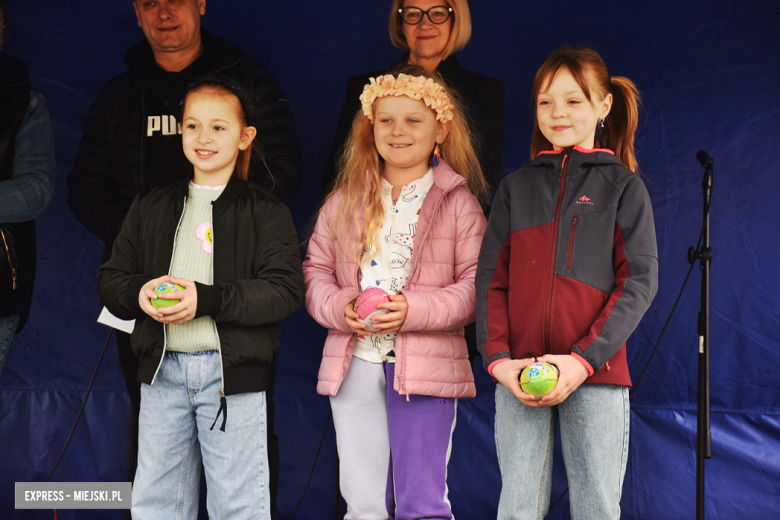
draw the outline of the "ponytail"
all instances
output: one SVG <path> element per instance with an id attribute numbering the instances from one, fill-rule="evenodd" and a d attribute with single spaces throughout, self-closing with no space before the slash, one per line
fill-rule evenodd
<path id="1" fill-rule="evenodd" d="M 638 115 L 641 99 L 635 84 L 626 77 L 610 77 L 610 83 L 612 88 L 613 100 L 612 107 L 609 114 L 605 119 L 604 126 L 600 136 L 600 142 L 602 146 L 613 151 L 618 159 L 630 170 L 638 173 L 638 165 L 634 150 L 635 133 L 638 125 Z"/>

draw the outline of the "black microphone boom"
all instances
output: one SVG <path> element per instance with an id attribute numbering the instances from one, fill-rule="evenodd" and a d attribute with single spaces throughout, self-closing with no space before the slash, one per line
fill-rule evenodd
<path id="1" fill-rule="evenodd" d="M 705 169 L 711 169 L 714 165 L 714 161 L 705 151 L 701 150 L 696 153 L 696 158 Z"/>

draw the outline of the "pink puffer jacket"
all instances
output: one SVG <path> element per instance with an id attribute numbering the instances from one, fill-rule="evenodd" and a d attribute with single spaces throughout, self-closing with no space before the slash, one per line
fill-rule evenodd
<path id="1" fill-rule="evenodd" d="M 401 394 L 415 394 L 448 398 L 473 397 L 477 394 L 469 361 L 463 327 L 475 319 L 475 292 L 474 281 L 481 242 L 486 226 L 486 221 L 477 199 L 460 186 L 466 181 L 442 160 L 434 170 L 434 183 L 423 204 L 419 217 L 409 279 L 403 292 L 409 305 L 407 318 L 396 338 L 396 367 L 393 388 Z M 317 390 L 322 395 L 336 395 L 349 369 L 356 339 L 345 322 L 344 307 L 359 295 L 359 267 L 356 260 L 343 251 L 353 251 L 358 245 L 358 237 L 338 237 L 346 243 L 340 248 L 330 235 L 328 223 L 336 210 L 339 193 L 324 205 L 309 243 L 303 267 L 306 284 L 306 307 L 312 318 L 329 329 L 324 349 Z"/>

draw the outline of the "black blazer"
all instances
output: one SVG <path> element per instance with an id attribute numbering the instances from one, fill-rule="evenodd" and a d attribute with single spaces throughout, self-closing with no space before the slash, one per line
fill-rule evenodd
<path id="1" fill-rule="evenodd" d="M 498 188 L 502 163 L 504 119 L 504 89 L 501 81 L 465 69 L 460 65 L 456 56 L 452 55 L 440 63 L 437 69 L 447 84 L 459 93 L 472 124 L 472 129 L 478 141 L 474 143 L 479 161 L 492 192 Z M 339 154 L 349 135 L 355 114 L 362 109 L 359 99 L 365 84 L 369 83 L 369 78 L 385 74 L 385 71 L 373 71 L 369 73 L 351 77 L 347 84 L 345 100 L 343 104 L 334 141 L 322 180 L 323 196 L 327 195 L 336 177 L 336 162 Z M 386 70 L 408 62 L 409 54 L 407 53 Z"/>

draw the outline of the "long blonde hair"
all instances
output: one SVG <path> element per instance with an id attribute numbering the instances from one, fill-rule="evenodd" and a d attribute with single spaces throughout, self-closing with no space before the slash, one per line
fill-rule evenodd
<path id="1" fill-rule="evenodd" d="M 600 101 L 611 92 L 613 96 L 613 103 L 611 111 L 604 121 L 604 127 L 599 137 L 600 145 L 613 151 L 618 159 L 630 170 L 638 173 L 638 166 L 634 149 L 634 138 L 638 123 L 640 96 L 636 86 L 632 81 L 624 77 L 610 77 L 604 62 L 597 52 L 588 48 L 573 48 L 565 46 L 557 49 L 545 60 L 536 73 L 532 93 L 534 104 L 536 104 L 539 93 L 547 89 L 558 71 L 563 68 L 569 71 L 591 104 L 594 93 Z M 531 157 L 532 161 L 542 150 L 552 150 L 552 144 L 544 137 L 535 116 L 531 148 Z"/>
<path id="2" fill-rule="evenodd" d="M 337 209 L 334 213 L 335 217 L 330 223 L 330 233 L 346 255 L 352 255 L 358 262 L 368 260 L 378 249 L 377 245 L 378 237 L 385 216 L 381 201 L 381 177 L 383 169 L 375 143 L 372 122 L 359 110 L 355 116 L 350 134 L 338 158 L 335 184 L 326 198 L 326 202 L 340 191 Z M 427 71 L 420 66 L 404 65 L 390 72 L 396 76 L 401 73 L 429 78 L 443 86 L 455 108 L 448 135 L 440 146 L 440 156 L 456 172 L 467 180 L 465 188 L 481 202 L 486 202 L 488 195 L 488 186 L 480 166 L 472 141 L 472 134 L 461 103 L 454 91 L 449 89 L 438 73 Z M 355 228 L 359 229 L 360 247 L 352 251 L 348 250 L 348 237 L 352 236 Z M 363 208 L 362 212 L 356 208 Z M 367 252 L 361 257 L 363 251 Z"/>

